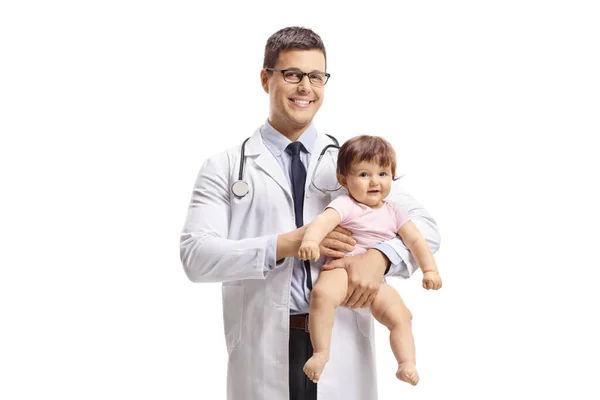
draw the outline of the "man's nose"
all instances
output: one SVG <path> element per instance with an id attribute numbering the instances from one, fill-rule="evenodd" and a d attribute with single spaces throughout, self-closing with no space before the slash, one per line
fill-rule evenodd
<path id="1" fill-rule="evenodd" d="M 311 91 L 311 84 L 308 75 L 304 75 L 301 80 L 298 84 L 298 90 L 301 92 L 306 93 L 310 93 Z"/>

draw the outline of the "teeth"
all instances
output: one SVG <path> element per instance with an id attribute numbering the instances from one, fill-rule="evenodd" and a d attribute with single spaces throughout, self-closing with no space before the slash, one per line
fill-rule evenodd
<path id="1" fill-rule="evenodd" d="M 294 102 L 301 105 L 307 105 L 311 102 L 310 101 L 304 100 L 300 100 L 294 99 Z"/>

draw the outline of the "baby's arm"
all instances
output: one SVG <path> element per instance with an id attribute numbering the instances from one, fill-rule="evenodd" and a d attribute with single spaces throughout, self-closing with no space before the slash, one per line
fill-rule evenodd
<path id="1" fill-rule="evenodd" d="M 320 258 L 319 244 L 341 221 L 340 215 L 334 208 L 327 208 L 324 212 L 315 217 L 311 223 L 307 227 L 298 252 L 298 258 L 303 260 L 312 259 L 316 261 Z"/>
<path id="2" fill-rule="evenodd" d="M 442 286 L 442 282 L 433 255 L 427 242 L 416 226 L 412 221 L 407 221 L 397 232 L 417 262 L 423 273 L 423 287 L 426 289 L 432 289 L 437 290 Z"/>

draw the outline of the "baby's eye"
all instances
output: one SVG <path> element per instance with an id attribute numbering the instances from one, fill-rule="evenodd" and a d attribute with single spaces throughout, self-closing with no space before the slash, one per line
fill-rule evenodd
<path id="1" fill-rule="evenodd" d="M 381 172 L 380 175 L 381 176 L 383 177 L 388 175 L 388 173 L 386 172 Z"/>
<path id="2" fill-rule="evenodd" d="M 368 177 L 368 174 L 365 172 L 361 172 L 359 175 L 359 177 Z"/>

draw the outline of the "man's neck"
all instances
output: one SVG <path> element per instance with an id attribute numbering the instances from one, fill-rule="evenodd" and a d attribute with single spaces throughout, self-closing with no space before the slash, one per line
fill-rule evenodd
<path id="1" fill-rule="evenodd" d="M 293 142 L 297 141 L 300 136 L 310 127 L 310 124 L 300 127 L 296 127 L 288 125 L 274 123 L 270 118 L 268 121 L 271 126 L 277 131 Z"/>

